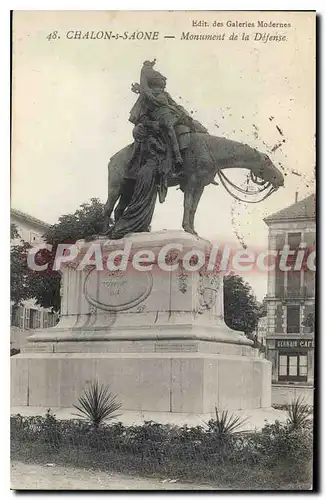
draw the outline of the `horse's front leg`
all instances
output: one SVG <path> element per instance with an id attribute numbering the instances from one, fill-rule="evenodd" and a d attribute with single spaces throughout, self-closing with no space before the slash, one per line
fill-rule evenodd
<path id="1" fill-rule="evenodd" d="M 184 209 L 182 226 L 185 231 L 190 233 L 192 234 L 196 234 L 193 227 L 193 223 L 191 226 L 191 212 L 194 201 L 195 188 L 187 186 L 184 191 Z"/>
<path id="2" fill-rule="evenodd" d="M 194 222 L 195 216 L 198 206 L 198 205 L 204 189 L 204 186 L 200 185 L 195 188 L 193 196 L 193 199 L 190 211 L 189 225 L 192 230 L 192 234 L 197 234 L 197 233 L 194 229 Z"/>

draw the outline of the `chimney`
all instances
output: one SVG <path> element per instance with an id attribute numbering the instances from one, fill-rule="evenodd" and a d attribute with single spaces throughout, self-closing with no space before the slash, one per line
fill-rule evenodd
<path id="1" fill-rule="evenodd" d="M 298 201 L 298 192 L 295 192 L 295 203 L 299 202 Z"/>

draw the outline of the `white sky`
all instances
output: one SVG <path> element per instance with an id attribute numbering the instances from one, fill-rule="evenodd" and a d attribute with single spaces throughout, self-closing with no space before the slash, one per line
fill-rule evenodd
<path id="1" fill-rule="evenodd" d="M 105 201 L 107 193 L 107 164 L 111 155 L 131 141 L 132 124 L 128 123 L 129 112 L 137 97 L 130 91 L 131 83 L 138 81 L 142 61 L 157 58 L 157 69 L 167 77 L 167 89 L 175 100 L 191 110 L 212 134 L 225 136 L 246 143 L 268 153 L 265 143 L 271 147 L 280 139 L 276 124 L 283 130 L 286 143 L 271 156 L 275 163 L 282 162 L 288 174 L 285 187 L 262 204 L 239 206 L 222 187 L 211 186 L 206 188 L 199 207 L 195 223 L 197 232 L 203 237 L 239 245 L 235 232 L 240 233 L 249 247 L 266 247 L 268 232 L 263 217 L 293 203 L 296 190 L 300 199 L 314 191 L 315 75 L 315 52 L 314 15 L 307 13 L 273 13 L 207 12 L 199 14 L 194 12 L 14 12 L 12 197 L 12 206 L 51 223 L 64 213 L 74 212 L 79 205 L 95 196 Z M 180 41 L 181 31 L 200 33 L 253 33 L 260 31 L 287 34 L 287 43 L 243 41 Z M 64 34 L 69 30 L 133 31 L 137 30 L 160 31 L 160 41 L 88 40 L 67 40 Z M 157 206 L 152 225 L 153 230 L 181 228 L 182 210 L 182 193 L 171 188 L 166 203 Z M 226 20 L 291 22 L 292 27 L 287 29 L 223 28 L 191 28 L 192 19 L 206 19 L 209 23 Z M 248 280 L 260 299 L 266 294 L 266 277 L 247 275 Z M 49 42 L 45 37 L 56 28 L 60 33 L 60 40 Z M 174 40 L 161 38 L 164 34 L 177 36 Z M 259 128 L 259 137 L 255 137 L 253 125 Z M 244 179 L 244 174 L 233 174 L 233 178 Z M 293 169 L 301 175 L 290 174 Z"/>

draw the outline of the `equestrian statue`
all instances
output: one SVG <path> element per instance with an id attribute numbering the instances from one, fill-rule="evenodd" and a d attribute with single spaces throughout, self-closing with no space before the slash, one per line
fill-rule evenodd
<path id="1" fill-rule="evenodd" d="M 133 134 L 134 142 L 116 153 L 110 160 L 108 167 L 108 197 L 104 211 L 104 227 L 103 234 L 112 239 L 121 238 L 129 233 L 149 231 L 157 198 L 163 204 L 169 187 L 179 186 L 184 194 L 184 208 L 182 226 L 185 231 L 195 234 L 194 221 L 197 207 L 205 187 L 210 184 L 218 184 L 214 178 L 218 176 L 220 183 L 232 196 L 241 201 L 255 203 L 267 198 L 280 187 L 284 185 L 284 177 L 272 162 L 269 156 L 245 144 L 224 138 L 210 135 L 206 128 L 193 118 L 182 106 L 178 105 L 166 91 L 166 77 L 154 69 L 155 61 L 144 61 L 140 76 L 140 83 L 132 84 L 131 90 L 139 96 L 131 111 L 129 121 L 134 124 Z M 235 185 L 225 174 L 225 170 L 235 168 L 246 169 L 253 185 L 257 187 L 255 191 Z M 263 194 L 259 200 L 252 198 L 259 193 Z M 114 212 L 114 223 L 111 217 Z"/>

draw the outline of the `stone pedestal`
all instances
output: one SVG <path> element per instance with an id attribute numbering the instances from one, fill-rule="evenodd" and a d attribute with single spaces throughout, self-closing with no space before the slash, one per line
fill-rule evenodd
<path id="1" fill-rule="evenodd" d="M 271 407 L 271 371 L 269 362 L 261 357 L 245 336 L 229 329 L 223 320 L 223 295 L 222 276 L 200 264 L 200 255 L 210 255 L 211 246 L 209 242 L 181 231 L 161 231 L 163 232 L 134 234 L 117 241 L 98 240 L 91 242 L 79 242 L 78 258 L 62 267 L 62 296 L 61 319 L 56 327 L 35 332 L 29 339 L 29 343 L 21 354 L 12 357 L 12 406 L 72 407 L 88 383 L 96 379 L 109 386 L 123 404 L 122 411 L 140 411 L 197 414 L 206 414 L 214 411 L 215 406 L 220 410 L 249 410 Z M 118 251 L 130 248 L 126 271 L 114 271 L 111 267 L 119 261 Z M 189 256 L 197 251 L 198 265 L 190 269 Z M 140 262 L 147 252 L 147 264 Z M 104 271 L 99 268 L 104 256 Z M 90 258 L 87 267 L 82 266 Z"/>

